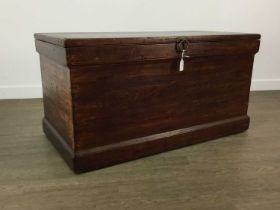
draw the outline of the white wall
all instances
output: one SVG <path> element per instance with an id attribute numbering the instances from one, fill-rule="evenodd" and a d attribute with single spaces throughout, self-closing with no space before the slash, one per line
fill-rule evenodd
<path id="1" fill-rule="evenodd" d="M 38 0 L 0 0 L 0 98 L 24 98 L 41 97 L 41 82 L 39 66 L 39 59 L 34 47 L 33 33 L 38 32 L 117 31 L 131 31 L 200 30 L 249 32 L 262 33 L 262 41 L 260 51 L 255 60 L 252 89 L 259 90 L 280 89 L 280 59 L 279 55 L 280 43 L 280 0 L 274 0 L 160 0 Z"/>

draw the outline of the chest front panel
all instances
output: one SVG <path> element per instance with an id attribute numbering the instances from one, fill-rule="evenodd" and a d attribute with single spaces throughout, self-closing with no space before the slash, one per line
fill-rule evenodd
<path id="1" fill-rule="evenodd" d="M 97 65 L 88 67 L 73 68 L 71 71 L 74 114 L 76 141 L 78 148 L 86 148 L 90 146 L 99 146 L 164 132 L 228 118 L 246 114 L 247 110 L 253 56 L 245 53 L 240 55 L 216 56 L 204 56 L 185 59 L 184 71 L 180 72 L 178 68 L 179 59 L 141 63 Z"/>

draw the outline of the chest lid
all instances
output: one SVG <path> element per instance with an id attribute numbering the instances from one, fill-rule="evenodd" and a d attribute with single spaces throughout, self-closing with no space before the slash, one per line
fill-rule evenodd
<path id="1" fill-rule="evenodd" d="M 228 54 L 247 53 L 256 53 L 259 48 L 259 44 L 260 34 L 255 34 L 220 32 L 192 31 L 177 31 L 175 32 L 108 32 L 100 33 L 102 32 L 66 33 L 37 33 L 34 35 L 36 40 L 36 47 L 38 52 L 62 64 L 70 66 L 77 65 L 89 65 L 105 63 L 114 63 L 138 61 L 166 59 L 172 59 L 179 58 L 181 54 L 180 49 L 178 51 L 178 44 L 182 41 L 187 42 L 185 56 L 204 56 Z"/>
<path id="2" fill-rule="evenodd" d="M 195 31 L 176 31 L 174 32 L 171 31 L 167 32 L 88 32 L 66 33 L 37 33 L 34 35 L 36 39 L 46 42 L 64 47 L 74 47 L 89 46 L 93 46 L 101 44 L 118 44 L 116 45 L 125 44 L 147 44 L 168 43 L 176 41 L 179 39 L 186 39 L 191 42 L 212 41 L 222 41 L 254 39 L 260 39 L 260 35 L 258 34 L 235 33 L 229 32 Z"/>

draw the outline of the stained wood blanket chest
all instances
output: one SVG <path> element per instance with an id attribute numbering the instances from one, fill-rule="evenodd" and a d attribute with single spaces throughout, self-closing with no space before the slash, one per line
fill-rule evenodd
<path id="1" fill-rule="evenodd" d="M 259 50 L 260 35 L 235 33 L 209 32 L 144 32 L 142 33 L 43 33 L 35 34 L 36 48 L 40 55 L 43 90 L 44 112 L 43 127 L 45 134 L 58 150 L 71 168 L 78 173 L 88 171 L 201 142 L 244 131 L 249 127 L 249 118 L 247 112 L 254 55 Z"/>

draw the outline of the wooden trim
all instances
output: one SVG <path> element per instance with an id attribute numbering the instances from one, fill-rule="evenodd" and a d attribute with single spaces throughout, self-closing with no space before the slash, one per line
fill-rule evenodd
<path id="1" fill-rule="evenodd" d="M 48 43 L 36 40 L 36 48 L 39 53 L 53 60 L 61 65 L 70 67 L 77 66 L 93 65 L 118 63 L 137 62 L 144 62 L 160 60 L 180 59 L 181 54 L 176 51 L 176 42 L 161 44 L 154 44 L 146 45 L 148 44 L 128 45 L 104 45 L 97 47 L 96 46 L 63 48 L 63 47 Z M 188 47 L 186 50 L 186 55 L 192 57 L 211 56 L 241 54 L 254 54 L 259 50 L 260 41 L 253 39 L 251 40 L 244 40 L 221 42 L 201 42 L 189 43 Z"/>
<path id="2" fill-rule="evenodd" d="M 154 135 L 133 139 L 118 143 L 85 150 L 74 153 L 47 119 L 43 119 L 43 125 L 44 131 L 50 140 L 61 154 L 64 159 L 73 170 L 77 173 L 89 171 L 94 169 L 98 169 L 124 162 L 159 153 L 170 150 L 176 149 L 185 146 L 203 142 L 247 130 L 249 126 L 249 117 L 246 115 L 223 120 L 190 127 Z"/>
<path id="3" fill-rule="evenodd" d="M 45 42 L 39 40 L 35 40 L 36 51 L 41 55 L 42 55 L 54 61 L 59 64 L 64 65 L 62 66 L 67 66 L 66 51 L 66 49 L 60 46 L 59 46 Z"/>
<path id="4" fill-rule="evenodd" d="M 72 170 L 74 167 L 74 153 L 72 149 L 67 143 L 67 142 L 59 133 L 49 121 L 44 117 L 42 122 L 43 126 L 43 130 L 45 134 L 49 140 L 59 152 L 60 153 L 62 157 Z"/>

